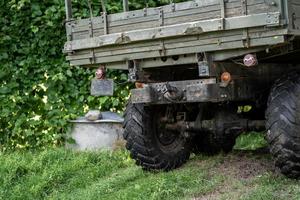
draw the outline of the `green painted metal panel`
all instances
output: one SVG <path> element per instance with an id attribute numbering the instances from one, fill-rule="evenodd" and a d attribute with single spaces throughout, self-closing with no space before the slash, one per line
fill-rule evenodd
<path id="1" fill-rule="evenodd" d="M 66 23 L 66 27 L 68 38 L 64 48 L 68 61 L 73 65 L 96 66 L 103 63 L 108 67 L 120 69 L 127 69 L 126 61 L 135 59 L 144 60 L 143 67 L 165 66 L 195 62 L 194 55 L 201 52 L 210 52 L 215 60 L 227 59 L 245 52 L 256 52 L 280 44 L 286 43 L 286 35 L 299 32 L 300 22 L 299 18 L 300 2 L 296 0 L 195 0 L 182 3 L 172 4 L 157 8 L 151 8 L 108 15 L 97 16 L 92 19 L 72 20 Z M 184 55 L 189 55 L 179 62 L 171 61 L 162 64 L 159 58 L 167 56 Z M 159 61 L 153 61 L 156 57 Z"/>

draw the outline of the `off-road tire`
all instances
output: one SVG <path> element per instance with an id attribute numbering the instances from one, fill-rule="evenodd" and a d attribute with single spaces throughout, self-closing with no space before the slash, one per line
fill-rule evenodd
<path id="1" fill-rule="evenodd" d="M 126 148 L 130 151 L 132 159 L 135 159 L 137 164 L 141 166 L 146 170 L 159 170 L 168 171 L 181 166 L 187 161 L 190 155 L 191 149 L 191 142 L 183 138 L 176 139 L 173 143 L 169 145 L 165 145 L 161 144 L 156 136 L 157 127 L 156 118 L 157 111 L 151 107 L 146 106 L 142 104 L 136 104 L 128 103 L 125 113 L 124 122 L 124 138 L 126 141 Z"/>
<path id="2" fill-rule="evenodd" d="M 274 158 L 276 167 L 278 167 L 283 174 L 291 178 L 300 178 L 300 78 L 299 74 L 295 73 L 291 73 L 287 75 L 276 81 L 272 89 L 269 97 L 268 106 L 266 114 L 267 124 L 266 122 L 267 133 L 266 137 L 270 146 L 270 151 Z"/>

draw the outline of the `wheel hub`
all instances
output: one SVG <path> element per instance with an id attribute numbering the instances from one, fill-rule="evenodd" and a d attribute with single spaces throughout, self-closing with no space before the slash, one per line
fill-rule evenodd
<path id="1" fill-rule="evenodd" d="M 158 140 L 163 146 L 167 146 L 173 144 L 176 139 L 178 139 L 180 131 L 176 130 L 170 130 L 166 129 L 166 126 L 170 121 L 175 122 L 176 116 L 174 116 L 176 112 L 174 112 L 174 108 L 168 106 L 165 111 L 166 112 L 162 112 L 156 113 L 159 115 L 155 118 L 159 119 L 157 121 L 157 125 L 156 136 Z"/>
<path id="2" fill-rule="evenodd" d="M 160 129 L 159 131 L 158 129 L 158 139 L 160 143 L 166 146 L 171 144 L 177 139 L 178 135 L 176 133 L 169 131 Z"/>

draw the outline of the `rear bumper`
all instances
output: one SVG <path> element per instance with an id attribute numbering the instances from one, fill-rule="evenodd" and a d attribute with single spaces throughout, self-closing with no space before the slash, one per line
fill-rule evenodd
<path id="1" fill-rule="evenodd" d="M 238 87 L 232 82 L 225 86 L 219 83 L 217 83 L 215 78 L 208 79 L 204 79 L 183 81 L 168 82 L 160 83 L 148 84 L 144 86 L 144 88 L 130 90 L 132 94 L 131 99 L 132 103 L 160 104 L 177 103 L 207 102 L 222 102 L 229 101 L 242 100 L 251 98 L 251 94 L 247 94 L 245 89 Z M 176 88 L 176 91 L 168 91 L 167 87 L 168 88 Z"/>

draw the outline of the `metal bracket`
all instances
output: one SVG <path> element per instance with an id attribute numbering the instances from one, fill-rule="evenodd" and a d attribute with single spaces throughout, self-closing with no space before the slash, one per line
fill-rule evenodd
<path id="1" fill-rule="evenodd" d="M 94 49 L 91 49 L 89 58 L 90 62 L 90 64 L 95 64 L 96 63 L 96 59 Z"/>
<path id="2" fill-rule="evenodd" d="M 102 17 L 102 21 L 104 29 L 104 33 L 105 35 L 109 34 L 108 28 L 108 24 L 107 13 L 105 12 L 103 12 L 101 16 Z"/>
<path id="3" fill-rule="evenodd" d="M 148 14 L 148 9 L 146 8 L 143 9 L 144 15 L 145 18 Z"/>
<path id="4" fill-rule="evenodd" d="M 135 82 L 140 79 L 140 76 L 141 70 L 139 66 L 139 61 L 137 60 L 128 60 L 127 63 L 128 68 L 129 72 L 128 77 L 129 82 Z"/>
<path id="5" fill-rule="evenodd" d="M 277 16 L 275 15 L 268 14 L 266 22 L 267 22 L 267 26 L 266 24 L 267 27 L 272 27 L 277 26 L 274 24 L 279 24 L 280 22 L 280 17 L 278 14 Z"/>
<path id="6" fill-rule="evenodd" d="M 89 23 L 89 35 L 91 39 L 93 36 L 93 20 L 94 19 L 90 18 Z"/>
<path id="7" fill-rule="evenodd" d="M 295 29 L 296 29 L 296 22 L 297 18 L 296 13 L 293 13 L 292 16 L 292 28 Z"/>
<path id="8" fill-rule="evenodd" d="M 199 77 L 207 77 L 211 76 L 211 72 L 210 68 L 211 62 L 210 56 L 206 53 L 197 53 L 196 56 L 198 63 Z"/>
<path id="9" fill-rule="evenodd" d="M 160 48 L 159 52 L 161 56 L 166 56 L 166 50 L 164 40 L 161 40 L 160 44 Z"/>
<path id="10" fill-rule="evenodd" d="M 248 29 L 244 29 L 243 32 L 242 40 L 243 44 L 246 48 L 249 48 L 251 46 L 250 41 L 249 33 Z"/>
<path id="11" fill-rule="evenodd" d="M 67 34 L 67 39 L 68 41 L 72 41 L 73 39 L 73 30 L 75 26 L 75 21 L 73 20 L 68 20 L 70 21 L 66 22 L 66 27 L 68 35 Z"/>
<path id="12" fill-rule="evenodd" d="M 175 12 L 176 10 L 176 4 L 175 3 L 171 3 L 172 12 Z"/>
<path id="13" fill-rule="evenodd" d="M 90 52 L 89 61 L 90 59 L 90 64 L 95 64 L 96 59 L 95 55 L 94 48 L 91 48 Z M 93 36 L 93 19 L 91 16 L 89 23 L 89 35 L 91 39 Z"/>
<path id="14" fill-rule="evenodd" d="M 160 7 L 159 10 L 159 26 L 164 26 L 164 12 L 163 8 Z"/>
<path id="15" fill-rule="evenodd" d="M 164 26 L 164 12 L 163 8 L 160 7 L 159 10 L 159 26 Z M 161 40 L 160 44 L 160 48 L 159 52 L 161 56 L 166 56 L 166 51 L 165 47 L 164 40 Z"/>
<path id="16" fill-rule="evenodd" d="M 225 28 L 225 17 L 226 19 L 225 10 L 225 0 L 220 0 L 220 4 L 221 10 L 220 8 L 221 12 L 221 18 L 219 28 L 220 30 L 224 30 Z"/>
<path id="17" fill-rule="evenodd" d="M 160 91 L 160 92 L 165 100 L 169 102 L 173 102 L 174 103 L 180 101 L 184 97 L 184 93 L 183 91 L 178 89 L 178 88 L 171 85 L 167 82 L 168 83 L 162 84 L 162 86 L 156 91 Z"/>
<path id="18" fill-rule="evenodd" d="M 226 22 L 225 24 L 225 18 L 222 18 L 220 19 L 219 30 L 225 30 L 225 26 Z"/>
<path id="19" fill-rule="evenodd" d="M 248 14 L 247 1 L 248 0 L 241 0 L 242 4 L 242 13 L 243 15 L 247 15 Z"/>
<path id="20" fill-rule="evenodd" d="M 243 42 L 244 47 L 249 48 L 250 46 L 250 40 L 248 28 L 247 28 L 243 30 L 242 42 Z M 243 0 L 241 1 L 242 5 L 241 5 L 242 7 L 242 14 L 244 15 L 248 15 L 247 0 Z"/>

